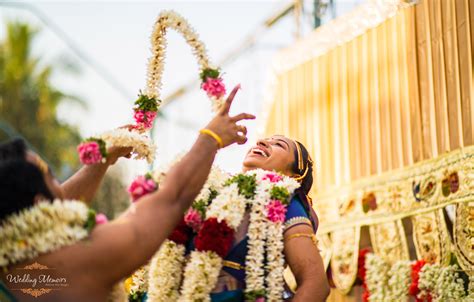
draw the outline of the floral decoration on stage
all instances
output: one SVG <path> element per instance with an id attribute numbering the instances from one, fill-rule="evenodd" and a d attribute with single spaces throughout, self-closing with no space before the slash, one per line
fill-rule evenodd
<path id="1" fill-rule="evenodd" d="M 359 272 L 358 276 L 362 282 L 365 290 L 362 301 L 404 301 L 412 296 L 417 302 L 434 301 L 463 301 L 461 302 L 473 301 L 474 295 L 472 288 L 474 280 L 470 279 L 462 271 L 455 261 L 450 265 L 444 266 L 437 264 L 430 264 L 423 260 L 413 261 L 397 261 L 391 265 L 378 256 L 361 249 L 360 255 Z"/>
<path id="2" fill-rule="evenodd" d="M 155 22 L 151 38 L 151 49 L 152 53 L 149 59 L 146 81 L 146 85 L 143 91 L 140 91 L 133 108 L 133 116 L 135 123 L 126 129 L 121 128 L 107 133 L 107 140 L 101 136 L 97 141 L 98 144 L 101 138 L 106 145 L 100 145 L 103 150 L 113 146 L 132 147 L 136 159 L 145 159 L 152 163 L 156 148 L 146 133 L 151 129 L 158 114 L 159 107 L 162 103 L 161 94 L 166 46 L 166 32 L 170 28 L 181 34 L 191 48 L 197 60 L 199 67 L 199 74 L 202 81 L 201 89 L 205 91 L 211 102 L 213 109 L 216 113 L 224 103 L 224 98 L 226 91 L 220 70 L 211 64 L 205 46 L 198 35 L 185 18 L 173 11 L 162 11 Z M 97 152 L 97 146 L 89 140 L 96 140 L 92 138 L 87 140 L 78 147 L 82 164 L 88 165 L 103 162 L 106 157 L 106 152 Z"/>
<path id="3" fill-rule="evenodd" d="M 95 212 L 87 207 L 83 202 L 72 200 L 66 200 L 64 201 L 56 200 L 51 203 L 46 201 L 40 202 L 34 206 L 23 210 L 19 213 L 8 216 L 2 223 L 0 235 L 0 267 L 5 268 L 10 265 L 31 259 L 43 254 L 57 250 L 63 247 L 71 245 L 87 237 L 96 224 L 96 217 Z"/>

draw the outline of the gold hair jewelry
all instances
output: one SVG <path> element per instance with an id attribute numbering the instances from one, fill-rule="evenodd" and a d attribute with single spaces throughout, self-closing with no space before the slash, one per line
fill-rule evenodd
<path id="1" fill-rule="evenodd" d="M 296 181 L 300 181 L 304 179 L 305 178 L 307 174 L 309 169 L 308 166 L 307 166 L 303 174 L 294 178 Z"/>
<path id="2" fill-rule="evenodd" d="M 302 154 L 301 149 L 298 142 L 294 140 L 294 142 L 296 146 L 298 157 L 298 171 L 304 170 L 303 169 L 303 165 Z"/>
<path id="3" fill-rule="evenodd" d="M 204 134 L 212 137 L 218 144 L 219 148 L 223 148 L 224 147 L 223 142 L 221 137 L 211 130 L 207 129 L 201 129 L 199 132 L 202 134 Z"/>

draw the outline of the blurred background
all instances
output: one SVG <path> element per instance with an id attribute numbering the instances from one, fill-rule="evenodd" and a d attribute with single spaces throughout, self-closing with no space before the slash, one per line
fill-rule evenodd
<path id="1" fill-rule="evenodd" d="M 277 52 L 303 38 L 315 28 L 354 8 L 363 0 L 247 1 L 39 1 L 0 1 L 0 140 L 16 136 L 23 136 L 34 150 L 49 162 L 58 178 L 64 180 L 79 168 L 76 147 L 82 138 L 132 122 L 132 105 L 138 91 L 144 87 L 147 60 L 149 55 L 151 29 L 160 11 L 172 9 L 184 16 L 196 30 L 207 47 L 212 62 L 222 68 L 228 91 L 239 82 L 242 86 L 233 108 L 234 113 L 246 111 L 257 115 L 257 121 L 248 123 L 249 141 L 245 146 L 234 146 L 219 153 L 217 164 L 231 172 L 239 171 L 241 160 L 263 128 L 261 116 L 265 113 L 264 96 L 268 91 L 272 72 L 272 60 Z M 199 131 L 212 117 L 209 101 L 197 82 L 198 66 L 188 46 L 176 32 L 168 31 L 168 44 L 162 94 L 166 101 L 152 135 L 159 149 L 154 166 L 162 165 L 190 147 Z M 108 172 L 95 206 L 111 218 L 128 204 L 125 187 L 136 175 L 145 173 L 151 168 L 146 163 L 137 161 L 122 161 Z"/>

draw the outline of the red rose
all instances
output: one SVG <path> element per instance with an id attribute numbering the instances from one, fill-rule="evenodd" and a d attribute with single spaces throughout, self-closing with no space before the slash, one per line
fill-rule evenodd
<path id="1" fill-rule="evenodd" d="M 216 253 L 223 258 L 227 255 L 232 245 L 234 238 L 234 231 L 229 227 L 225 221 L 218 222 L 216 218 L 208 218 L 203 224 L 195 240 L 195 246 L 198 251 L 212 251 Z"/>
<path id="2" fill-rule="evenodd" d="M 186 243 L 190 238 L 192 234 L 192 229 L 188 226 L 186 224 L 183 218 L 173 231 L 168 238 L 170 240 L 178 244 L 186 244 Z"/>
<path id="3" fill-rule="evenodd" d="M 416 261 L 412 266 L 411 277 L 412 281 L 409 288 L 409 294 L 416 297 L 420 291 L 418 287 L 419 279 L 419 274 L 424 265 L 426 265 L 426 261 L 424 260 L 418 260 L 420 261 Z"/>

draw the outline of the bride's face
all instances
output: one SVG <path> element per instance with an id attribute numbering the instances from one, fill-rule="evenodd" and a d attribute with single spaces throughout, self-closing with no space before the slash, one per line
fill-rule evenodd
<path id="1" fill-rule="evenodd" d="M 295 146 L 293 141 L 283 136 L 278 135 L 265 139 L 259 140 L 256 145 L 249 150 L 243 162 L 243 172 L 259 168 L 266 170 L 279 172 L 289 176 L 293 176 L 292 170 L 292 166 L 294 162 L 294 158 Z"/>

